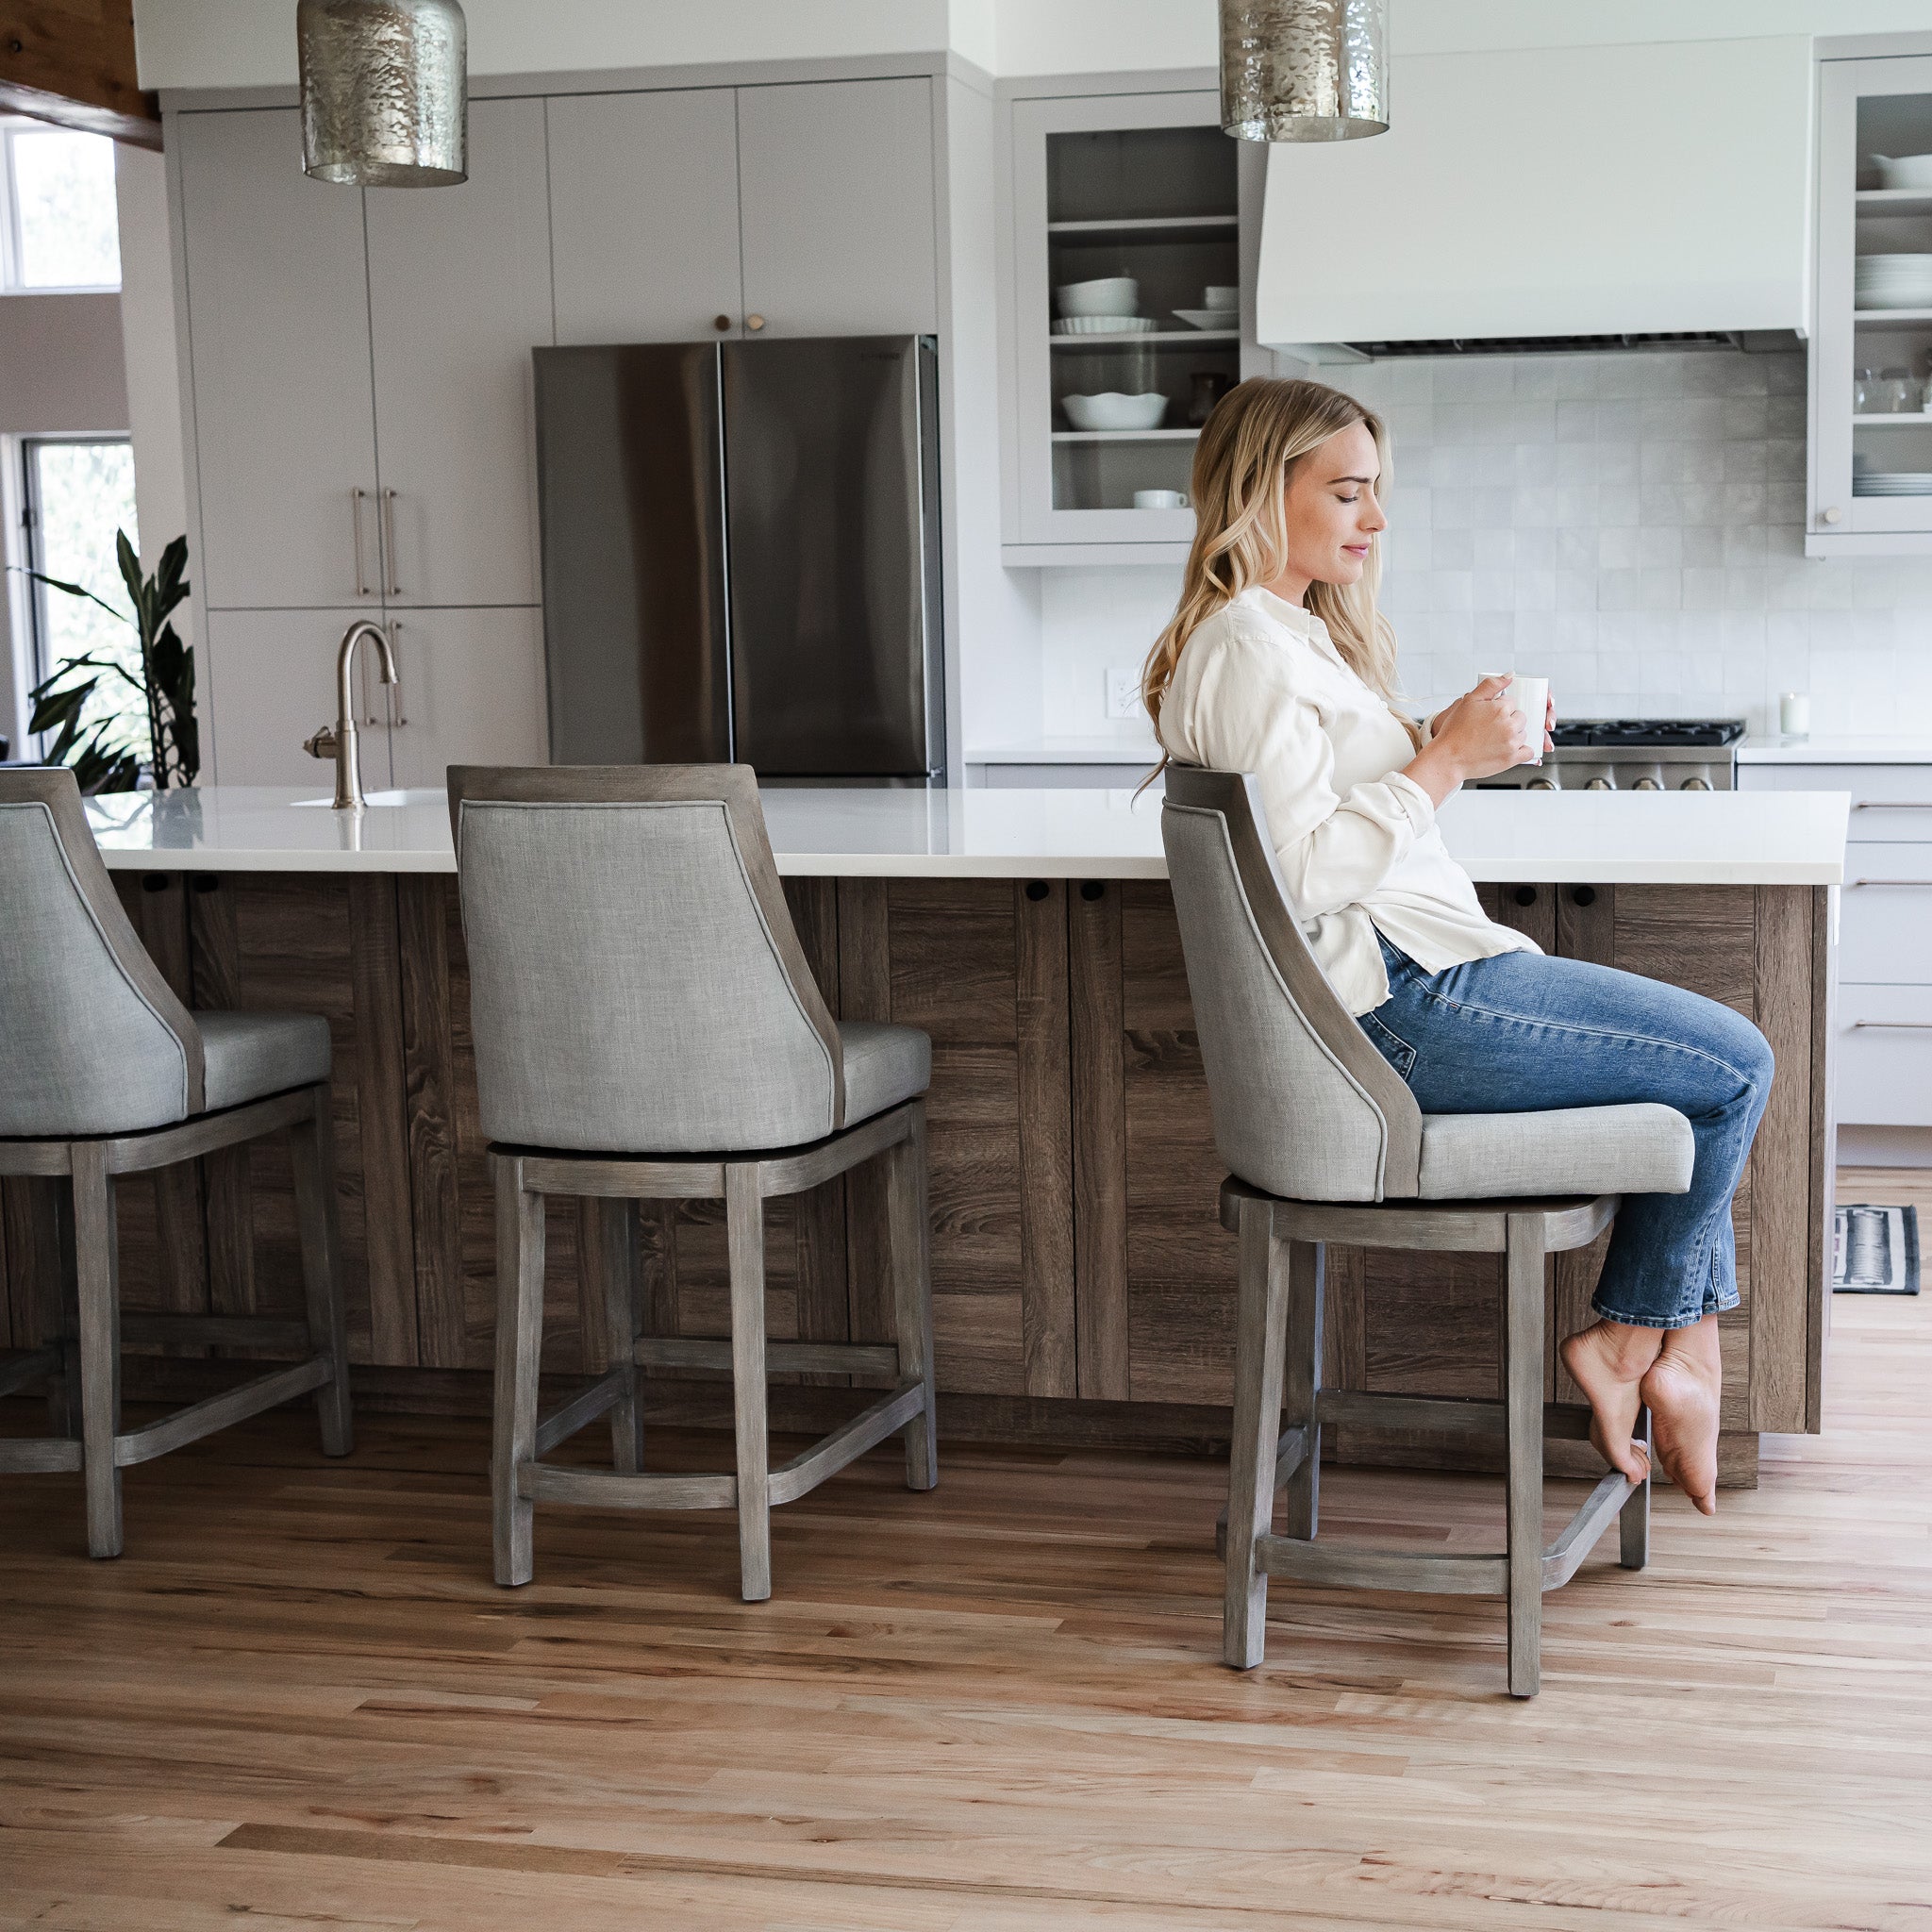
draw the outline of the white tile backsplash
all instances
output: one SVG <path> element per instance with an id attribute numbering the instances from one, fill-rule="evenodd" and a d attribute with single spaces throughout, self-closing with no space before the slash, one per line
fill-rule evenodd
<path id="1" fill-rule="evenodd" d="M 1739 715 L 1756 731 L 1774 730 L 1779 691 L 1809 691 L 1816 734 L 1900 730 L 1932 708 L 1932 558 L 1816 562 L 1804 558 L 1806 361 L 1802 350 L 1765 355 L 1708 351 L 1403 359 L 1324 373 L 1387 418 L 1394 440 L 1384 606 L 1397 631 L 1405 691 L 1420 704 L 1453 697 L 1492 665 L 1549 673 L 1562 714 Z M 1139 663 L 1174 606 L 1178 568 L 1111 568 L 1042 573 L 1042 734 L 1134 737 L 1145 727 L 1105 718 L 1106 668 Z"/>

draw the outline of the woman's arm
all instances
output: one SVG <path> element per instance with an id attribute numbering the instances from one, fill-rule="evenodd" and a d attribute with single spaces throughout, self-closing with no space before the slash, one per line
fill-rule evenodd
<path id="1" fill-rule="evenodd" d="M 1256 774 L 1272 842 L 1299 917 L 1308 921 L 1358 901 L 1376 888 L 1434 821 L 1434 801 L 1424 785 L 1400 769 L 1341 792 L 1334 782 L 1334 750 L 1314 705 L 1297 693 L 1287 676 L 1278 646 L 1236 636 L 1220 644 L 1191 707 L 1194 757 L 1209 768 Z"/>

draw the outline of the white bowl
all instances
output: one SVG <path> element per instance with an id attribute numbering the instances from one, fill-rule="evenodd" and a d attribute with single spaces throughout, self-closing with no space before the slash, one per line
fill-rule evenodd
<path id="1" fill-rule="evenodd" d="M 1054 332 L 1063 336 L 1091 336 L 1149 333 L 1154 329 L 1154 318 L 1129 315 L 1063 316 L 1054 323 Z"/>
<path id="2" fill-rule="evenodd" d="M 1123 276 L 1086 281 L 1058 287 L 1055 292 L 1060 313 L 1065 316 L 1082 317 L 1100 316 L 1133 316 L 1138 309 L 1140 290 L 1136 278 Z"/>
<path id="3" fill-rule="evenodd" d="M 1932 189 L 1932 153 L 1907 157 L 1894 158 L 1874 155 L 1871 158 L 1879 169 L 1881 186 L 1886 189 Z"/>
<path id="4" fill-rule="evenodd" d="M 1076 429 L 1091 431 L 1145 430 L 1159 426 L 1168 407 L 1168 398 L 1158 391 L 1129 395 L 1115 391 L 1093 395 L 1067 395 L 1062 400 L 1069 420 Z"/>
<path id="5" fill-rule="evenodd" d="M 1240 306 L 1240 290 L 1238 286 L 1226 286 L 1209 285 L 1204 289 L 1203 307 L 1210 311 L 1238 310 Z"/>

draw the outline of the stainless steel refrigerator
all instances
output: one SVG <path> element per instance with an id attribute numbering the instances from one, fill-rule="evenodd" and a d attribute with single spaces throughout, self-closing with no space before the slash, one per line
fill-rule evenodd
<path id="1" fill-rule="evenodd" d="M 944 779 L 935 345 L 929 336 L 538 348 L 534 351 L 550 747 L 555 763 L 741 761 L 774 780 L 927 783 Z"/>

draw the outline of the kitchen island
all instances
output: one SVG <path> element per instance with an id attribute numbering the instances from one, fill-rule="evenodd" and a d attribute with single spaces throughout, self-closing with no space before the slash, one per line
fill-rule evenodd
<path id="1" fill-rule="evenodd" d="M 934 1282 L 942 1434 L 995 1440 L 1208 1447 L 1224 1439 L 1231 1376 L 1234 1245 L 1216 1221 L 1218 1164 L 1158 833 L 1158 797 L 1121 791 L 772 790 L 765 796 L 773 843 L 808 958 L 836 1015 L 923 1025 L 935 1041 L 930 1113 Z M 335 1030 L 338 1164 L 358 1400 L 402 1408 L 475 1408 L 487 1403 L 494 1304 L 493 1222 L 475 1096 L 465 965 L 446 808 L 440 791 L 384 794 L 357 819 L 294 791 L 217 789 L 91 802 L 95 833 L 145 942 L 192 1004 L 321 1010 Z M 1682 983 L 1748 1012 L 1771 1037 L 1780 1068 L 1737 1211 L 1742 1307 L 1725 1319 L 1724 1480 L 1753 1480 L 1758 1431 L 1818 1429 L 1831 1203 L 1827 1056 L 1835 887 L 1842 877 L 1844 794 L 1468 794 L 1448 803 L 1441 824 L 1491 912 L 1545 947 Z M 128 1306 L 177 1311 L 282 1313 L 299 1301 L 291 1192 L 281 1150 L 269 1145 L 209 1159 L 154 1189 L 127 1187 L 120 1212 Z M 1331 1254 L 1327 1378 L 1345 1387 L 1474 1397 L 1496 1392 L 1499 1269 L 1494 1257 Z M 773 1335 L 867 1341 L 885 1333 L 880 1204 L 861 1173 L 774 1211 L 767 1263 Z M 644 1216 L 644 1266 L 658 1333 L 718 1334 L 725 1328 L 724 1227 L 712 1204 L 666 1204 Z M 603 1367 L 597 1323 L 581 1319 L 577 1225 L 552 1218 L 546 1364 L 563 1377 Z M 3 1226 L 13 1341 L 31 1341 L 34 1272 L 50 1264 L 45 1200 L 9 1181 Z M 1334 1449 L 1346 1458 L 1446 1464 L 1466 1446 L 1343 1430 Z M 1554 1259 L 1554 1332 L 1581 1323 L 1599 1254 Z M 774 1424 L 817 1425 L 854 1399 L 835 1387 L 774 1388 Z M 654 1381 L 656 1411 L 688 1421 L 721 1418 L 720 1389 L 696 1378 Z M 222 1365 L 181 1359 L 140 1365 L 156 1386 L 205 1386 Z"/>

